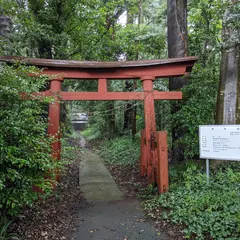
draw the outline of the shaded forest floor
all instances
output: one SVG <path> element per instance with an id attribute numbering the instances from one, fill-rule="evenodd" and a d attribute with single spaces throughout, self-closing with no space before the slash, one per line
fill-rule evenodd
<path id="1" fill-rule="evenodd" d="M 53 193 L 53 195 L 44 201 L 37 203 L 33 208 L 27 208 L 20 214 L 18 218 L 15 218 L 10 226 L 10 232 L 14 233 L 15 237 L 11 238 L 17 240 L 46 240 L 44 239 L 53 240 L 66 240 L 72 239 L 71 235 L 76 229 L 76 224 L 79 219 L 78 213 L 79 209 L 85 207 L 87 204 L 79 188 L 79 164 L 80 158 L 78 157 L 70 164 L 66 166 L 66 170 L 61 178 L 61 181 Z M 80 157 L 80 150 L 73 154 Z M 70 145 L 77 145 L 75 143 Z"/>
<path id="2" fill-rule="evenodd" d="M 17 240 L 34 240 L 55 239 L 64 240 L 73 239 L 73 233 L 80 227 L 76 225 L 81 221 L 79 213 L 80 209 L 85 207 L 89 204 L 85 200 L 79 188 L 79 164 L 81 152 L 77 150 L 76 158 L 72 163 L 68 165 L 59 185 L 53 195 L 44 201 L 38 203 L 32 208 L 26 208 L 19 217 L 13 220 L 9 231 L 14 233 L 16 237 L 11 238 Z M 108 169 L 119 187 L 124 194 L 125 199 L 134 200 L 145 194 L 144 192 L 148 187 L 146 183 L 146 179 L 140 177 L 139 166 L 138 162 L 134 165 L 107 165 Z M 157 231 L 169 236 L 169 240 L 180 240 L 184 239 L 181 228 L 166 222 L 155 222 L 147 218 L 142 221 L 147 221 L 154 225 Z M 71 146 L 75 146 L 83 143 L 75 142 L 80 140 L 75 139 L 70 141 Z M 93 149 L 98 148 L 99 144 L 92 143 L 91 145 L 87 144 L 87 147 Z"/>

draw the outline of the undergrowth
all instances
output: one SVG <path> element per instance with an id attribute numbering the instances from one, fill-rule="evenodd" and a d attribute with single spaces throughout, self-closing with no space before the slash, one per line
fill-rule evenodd
<path id="1" fill-rule="evenodd" d="M 153 217 L 155 219 L 163 219 L 179 225 L 186 226 L 184 232 L 186 238 L 203 239 L 210 239 L 208 238 L 219 240 L 225 239 L 232 240 L 240 240 L 240 234 L 240 165 L 234 164 L 234 165 L 218 169 L 219 170 L 212 173 L 209 184 L 207 182 L 205 173 L 195 165 L 191 165 L 186 168 L 186 170 L 173 168 L 170 171 L 171 182 L 169 192 L 159 196 L 155 194 L 150 194 L 155 192 L 153 188 L 147 189 L 147 192 L 141 196 L 145 198 L 143 205 L 149 216 Z"/>
<path id="2" fill-rule="evenodd" d="M 16 236 L 15 235 L 10 233 L 8 233 L 8 229 L 11 223 L 12 222 L 7 219 L 8 218 L 1 217 L 0 220 L 0 240 L 5 240 L 14 239 L 12 238 Z"/>
<path id="3" fill-rule="evenodd" d="M 100 156 L 104 159 L 106 163 L 111 164 L 117 164 L 124 165 L 128 164 L 132 165 L 137 161 L 135 160 L 139 160 L 140 148 L 140 140 L 138 139 L 133 140 L 132 137 L 126 136 L 122 137 L 120 137 L 109 140 L 104 141 L 100 146 Z"/>
<path id="4" fill-rule="evenodd" d="M 82 131 L 81 130 L 81 135 L 85 137 L 88 141 L 99 139 L 103 138 L 102 137 L 101 132 L 93 126 L 92 126 L 90 127 L 89 127 L 86 129 Z"/>

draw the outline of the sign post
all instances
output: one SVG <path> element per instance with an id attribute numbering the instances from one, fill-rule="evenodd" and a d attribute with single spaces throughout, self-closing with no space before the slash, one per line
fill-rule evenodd
<path id="1" fill-rule="evenodd" d="M 206 159 L 206 169 L 207 181 L 209 182 L 210 175 L 209 168 L 210 170 L 209 163 L 209 159 Z"/>
<path id="2" fill-rule="evenodd" d="M 223 160 L 240 161 L 240 125 L 199 125 L 199 140 L 200 158 L 206 159 L 206 171 L 208 182 L 209 180 L 209 159 L 218 160 Z"/>

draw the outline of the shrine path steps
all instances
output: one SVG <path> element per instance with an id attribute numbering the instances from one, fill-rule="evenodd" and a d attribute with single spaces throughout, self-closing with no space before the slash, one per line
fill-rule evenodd
<path id="1" fill-rule="evenodd" d="M 90 204 L 88 204 L 83 208 L 79 209 L 79 223 L 77 223 L 78 227 L 73 236 L 73 239 L 82 240 L 159 240 L 167 240 L 164 234 L 156 231 L 155 228 L 145 221 L 144 214 L 141 208 L 138 200 L 130 199 L 126 200 L 121 192 L 101 159 L 96 154 L 85 148 L 80 166 L 80 172 L 79 179 L 80 187 L 86 199 Z"/>

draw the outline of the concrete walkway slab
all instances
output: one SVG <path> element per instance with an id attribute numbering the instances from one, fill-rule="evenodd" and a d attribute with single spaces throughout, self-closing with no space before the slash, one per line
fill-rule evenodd
<path id="1" fill-rule="evenodd" d="M 167 240 L 166 236 L 161 233 L 156 231 L 155 228 L 145 221 L 144 214 L 142 210 L 138 201 L 134 200 L 121 200 L 123 201 L 108 202 L 110 203 L 103 202 L 95 204 L 92 206 L 90 205 L 80 210 L 79 215 L 80 220 L 79 225 L 80 226 L 74 236 L 74 239 L 79 240 L 144 240 Z"/>
<path id="2" fill-rule="evenodd" d="M 121 192 L 101 159 L 96 154 L 85 148 L 81 159 L 79 180 L 80 184 L 80 188 L 84 195 L 87 201 L 92 202 L 83 208 L 79 209 L 79 220 L 76 232 L 73 234 L 71 239 L 82 240 L 165 240 L 169 239 L 162 233 L 157 232 L 155 228 L 149 223 L 145 221 L 144 213 L 140 206 L 140 202 L 134 199 L 128 200 L 124 200 Z"/>
<path id="3" fill-rule="evenodd" d="M 80 165 L 80 169 L 79 180 L 80 188 L 83 193 L 86 200 L 90 202 L 99 201 L 108 201 L 119 200 L 123 199 L 123 195 L 119 189 L 111 175 L 105 166 L 101 158 L 89 150 L 84 148 L 84 153 Z"/>

